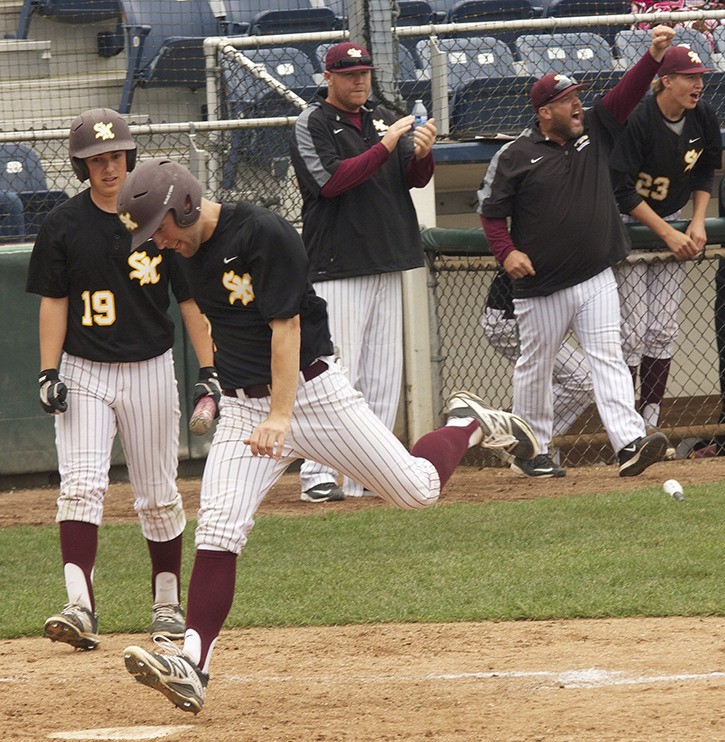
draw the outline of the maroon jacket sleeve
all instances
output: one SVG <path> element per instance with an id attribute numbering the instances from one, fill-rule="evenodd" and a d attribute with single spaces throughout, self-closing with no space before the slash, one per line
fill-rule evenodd
<path id="1" fill-rule="evenodd" d="M 508 229 L 506 218 L 489 218 L 481 216 L 481 221 L 486 238 L 497 261 L 502 265 L 507 256 L 516 248 L 510 236 Z"/>
<path id="2" fill-rule="evenodd" d="M 427 185 L 433 175 L 435 165 L 432 150 L 427 156 L 419 160 L 412 156 L 406 170 L 406 183 L 409 188 L 421 188 Z"/>
<path id="3" fill-rule="evenodd" d="M 629 115 L 645 94 L 661 63 L 657 62 L 648 51 L 624 76 L 616 86 L 603 97 L 602 103 L 619 123 L 624 123 Z"/>
<path id="4" fill-rule="evenodd" d="M 340 164 L 324 186 L 319 191 L 324 198 L 334 198 L 366 181 L 388 160 L 390 155 L 387 149 L 382 143 L 378 142 L 369 149 L 357 156 L 341 160 Z"/>

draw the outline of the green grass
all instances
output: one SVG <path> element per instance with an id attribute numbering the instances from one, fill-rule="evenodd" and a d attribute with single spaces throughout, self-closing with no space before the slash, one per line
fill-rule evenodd
<path id="1" fill-rule="evenodd" d="M 354 514 L 320 512 L 300 517 L 260 516 L 238 565 L 236 600 L 226 626 L 284 626 L 387 622 L 436 622 L 648 615 L 712 615 L 725 613 L 721 566 L 725 561 L 725 528 L 723 514 L 724 483 L 688 487 L 685 502 L 678 503 L 654 488 L 626 493 L 512 502 L 448 505 L 420 512 L 374 509 Z M 0 529 L 0 638 L 39 634 L 45 618 L 65 603 L 56 526 L 38 528 L 18 527 Z M 147 631 L 150 609 L 150 570 L 147 550 L 137 525 L 102 526 L 95 582 L 101 632 Z M 183 587 L 187 587 L 193 555 L 193 526 L 186 533 Z"/>

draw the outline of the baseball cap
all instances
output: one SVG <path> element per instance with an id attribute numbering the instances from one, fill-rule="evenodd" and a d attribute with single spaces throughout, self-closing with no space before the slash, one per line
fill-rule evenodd
<path id="1" fill-rule="evenodd" d="M 359 70 L 371 70 L 375 69 L 372 63 L 372 58 L 369 52 L 362 46 L 352 42 L 345 42 L 332 46 L 328 51 L 325 62 L 325 70 L 331 72 L 349 72 Z"/>
<path id="2" fill-rule="evenodd" d="M 658 72 L 659 77 L 672 74 L 694 74 L 715 71 L 711 68 L 705 68 L 700 57 L 693 49 L 683 45 L 670 47 L 666 51 Z"/>
<path id="3" fill-rule="evenodd" d="M 586 84 L 580 84 L 572 77 L 562 74 L 551 73 L 544 76 L 535 82 L 531 88 L 530 95 L 532 105 L 535 110 L 562 97 L 572 91 L 578 90 L 586 87 Z"/>

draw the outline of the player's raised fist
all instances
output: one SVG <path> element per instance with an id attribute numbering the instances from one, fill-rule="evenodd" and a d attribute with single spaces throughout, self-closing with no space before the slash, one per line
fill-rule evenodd
<path id="1" fill-rule="evenodd" d="M 66 386 L 59 378 L 57 369 L 46 369 L 41 372 L 39 376 L 39 395 L 41 404 L 45 412 L 49 414 L 56 415 L 67 411 L 67 404 L 66 399 L 68 390 Z"/>
<path id="2" fill-rule="evenodd" d="M 208 366 L 200 368 L 198 378 L 193 390 L 193 405 L 195 406 L 204 395 L 212 397 L 218 409 L 218 407 L 222 391 L 216 368 L 212 366 Z M 217 411 L 216 417 L 219 416 Z"/>
<path id="3" fill-rule="evenodd" d="M 661 62 L 667 48 L 671 45 L 675 35 L 675 31 L 670 26 L 659 25 L 651 28 L 651 40 L 650 53 L 656 61 Z"/>

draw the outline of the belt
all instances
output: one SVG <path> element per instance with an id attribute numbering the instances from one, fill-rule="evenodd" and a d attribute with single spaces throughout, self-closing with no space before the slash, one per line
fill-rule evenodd
<path id="1" fill-rule="evenodd" d="M 222 394 L 229 397 L 240 397 L 239 392 L 242 392 L 245 397 L 250 398 L 263 398 L 271 395 L 271 385 L 260 384 L 246 387 L 239 389 L 223 389 Z M 324 373 L 328 368 L 328 363 L 321 359 L 319 359 L 300 371 L 305 381 L 308 382 Z"/>

